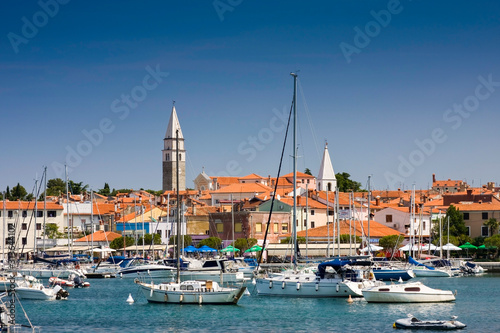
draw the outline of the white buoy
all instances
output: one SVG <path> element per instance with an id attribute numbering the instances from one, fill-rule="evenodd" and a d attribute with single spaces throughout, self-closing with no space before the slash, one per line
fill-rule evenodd
<path id="1" fill-rule="evenodd" d="M 130 293 L 126 301 L 126 302 L 130 304 L 134 303 L 134 299 L 132 297 Z"/>

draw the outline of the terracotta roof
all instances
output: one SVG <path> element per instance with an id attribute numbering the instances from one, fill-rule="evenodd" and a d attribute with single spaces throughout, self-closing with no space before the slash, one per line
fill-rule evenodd
<path id="1" fill-rule="evenodd" d="M 318 201 L 311 198 L 308 198 L 307 203 L 309 208 L 324 209 L 326 210 L 326 205 L 321 203 Z M 306 199 L 305 197 L 297 196 L 297 206 L 300 207 L 306 207 Z M 284 203 L 293 207 L 293 197 L 281 197 L 280 201 Z"/>
<path id="2" fill-rule="evenodd" d="M 315 177 L 311 175 L 306 174 L 301 172 L 296 172 L 296 177 L 299 178 L 307 178 L 314 179 Z M 283 176 L 281 177 L 286 178 L 293 178 L 293 172 L 290 173 Z"/>
<path id="3" fill-rule="evenodd" d="M 403 234 L 398 231 L 375 221 L 370 221 L 370 238 L 379 238 L 390 235 L 396 235 Z M 327 233 L 328 229 L 329 229 L 330 237 L 337 233 L 337 228 L 333 229 L 333 224 L 331 224 L 330 227 L 326 226 L 321 226 L 316 228 L 308 229 L 308 237 L 327 237 Z M 362 229 L 360 221 L 356 221 L 352 226 L 351 232 L 354 233 L 354 228 L 356 235 L 360 236 L 364 233 L 367 234 L 368 228 L 368 221 L 362 221 L 363 228 Z M 349 222 L 340 220 L 340 234 L 349 234 Z M 306 231 L 304 230 L 297 233 L 297 236 L 301 237 L 305 237 Z"/>
<path id="4" fill-rule="evenodd" d="M 235 183 L 215 191 L 212 191 L 212 194 L 221 193 L 254 193 L 261 194 L 267 192 L 271 193 L 272 189 L 271 188 L 260 183 Z"/>
<path id="5" fill-rule="evenodd" d="M 449 179 L 447 180 L 436 180 L 433 184 L 432 186 L 435 187 L 454 187 L 454 186 L 458 187 L 464 182 L 461 180 L 453 180 Z"/>
<path id="6" fill-rule="evenodd" d="M 35 208 L 35 202 L 33 201 L 6 201 L 5 205 L 5 209 L 8 210 L 31 210 Z M 47 202 L 46 205 L 46 209 L 49 210 L 63 210 L 63 206 L 56 203 L 51 202 Z M 44 206 L 44 202 L 42 201 L 38 201 L 36 207 L 37 205 L 37 210 L 43 210 Z M 0 201 L 0 210 L 3 209 L 3 201 Z"/>
<path id="7" fill-rule="evenodd" d="M 110 242 L 117 238 L 122 237 L 123 236 L 119 234 L 114 232 L 105 232 L 101 230 L 99 230 L 92 235 L 88 235 L 79 239 L 75 240 L 75 242 L 91 242 L 92 240 L 95 242 L 101 242 L 106 241 Z"/>
<path id="8" fill-rule="evenodd" d="M 211 180 L 217 179 L 217 183 L 220 185 L 228 185 L 236 183 L 239 183 L 238 177 L 221 177 L 213 176 L 209 178 L 213 179 Z"/>
<path id="9" fill-rule="evenodd" d="M 491 201 L 493 202 L 475 203 L 468 203 L 454 204 L 452 205 L 461 211 L 487 211 L 496 210 L 500 211 L 500 203 L 496 201 Z"/>
<path id="10" fill-rule="evenodd" d="M 267 178 L 258 175 L 254 173 L 251 174 L 243 177 L 238 178 L 239 180 L 252 179 L 265 179 Z"/>

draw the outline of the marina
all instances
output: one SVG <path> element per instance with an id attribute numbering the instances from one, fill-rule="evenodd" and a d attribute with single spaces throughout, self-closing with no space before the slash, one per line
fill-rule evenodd
<path id="1" fill-rule="evenodd" d="M 328 331 L 352 331 L 393 332 L 392 324 L 398 319 L 406 317 L 410 313 L 421 320 L 428 320 L 457 316 L 461 322 L 467 324 L 466 331 L 477 332 L 498 332 L 500 328 L 500 318 L 494 314 L 498 303 L 494 292 L 500 282 L 500 274 L 488 273 L 483 275 L 446 278 L 413 278 L 433 288 L 457 290 L 456 302 L 449 303 L 391 304 L 376 304 L 368 303 L 362 298 L 357 298 L 350 304 L 343 298 L 292 298 L 255 296 L 255 290 L 251 283 L 247 284 L 251 295 L 243 296 L 238 304 L 233 306 L 151 304 L 142 296 L 138 286 L 129 279 L 101 279 L 93 280 L 91 288 L 74 289 L 66 301 L 49 301 L 23 300 L 22 304 L 34 326 L 39 326 L 42 332 L 73 332 L 79 330 L 90 332 L 136 332 L 140 330 L 146 332 L 211 332 L 219 330 L 241 332 L 267 332 L 286 331 L 305 332 Z M 18 322 L 26 324 L 19 309 Z M 127 304 L 127 298 L 130 293 L 135 303 Z"/>

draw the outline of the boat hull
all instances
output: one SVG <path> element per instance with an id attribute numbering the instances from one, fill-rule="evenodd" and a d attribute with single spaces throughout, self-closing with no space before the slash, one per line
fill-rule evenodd
<path id="1" fill-rule="evenodd" d="M 199 290 L 170 290 L 167 288 L 162 289 L 161 285 L 156 286 L 149 284 L 141 283 L 140 288 L 148 302 L 155 303 L 186 304 L 209 304 L 226 305 L 237 304 L 247 287 L 235 288 L 222 288 L 222 290 L 215 291 Z"/>
<path id="2" fill-rule="evenodd" d="M 419 282 L 412 282 L 414 283 L 398 284 L 394 284 L 370 288 L 361 290 L 366 301 L 370 303 L 421 303 L 444 302 L 451 302 L 455 301 L 455 295 L 450 291 L 430 288 Z"/>
<path id="3" fill-rule="evenodd" d="M 436 269 L 432 270 L 425 268 L 421 268 L 417 267 L 412 269 L 416 277 L 450 277 L 452 276 L 451 272 L 444 270 Z"/>
<path id="4" fill-rule="evenodd" d="M 360 282 L 342 281 L 339 279 L 324 279 L 317 281 L 299 281 L 287 280 L 276 278 L 263 278 L 259 279 L 256 279 L 256 288 L 258 295 L 265 296 L 272 296 L 310 298 L 347 297 L 363 297 L 361 289 L 368 287 L 366 283 Z"/>

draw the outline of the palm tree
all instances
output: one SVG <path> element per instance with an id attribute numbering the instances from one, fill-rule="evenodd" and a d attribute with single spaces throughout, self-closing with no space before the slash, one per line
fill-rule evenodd
<path id="1" fill-rule="evenodd" d="M 495 218 L 491 218 L 485 222 L 484 221 L 484 225 L 488 227 L 490 231 L 490 236 L 493 236 L 499 228 L 500 222 L 498 222 Z"/>

